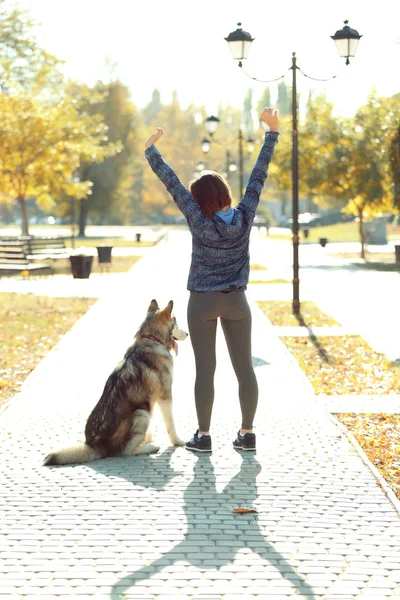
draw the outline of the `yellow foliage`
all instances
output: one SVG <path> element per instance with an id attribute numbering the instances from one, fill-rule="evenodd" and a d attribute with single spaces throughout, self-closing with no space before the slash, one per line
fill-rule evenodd
<path id="1" fill-rule="evenodd" d="M 90 192 L 91 181 L 74 183 L 72 177 L 82 161 L 87 163 L 100 162 L 119 151 L 119 144 L 107 145 L 107 130 L 100 116 L 78 113 L 76 104 L 67 96 L 57 103 L 48 102 L 22 94 L 11 96 L 3 94 L 0 97 L 0 112 L 2 119 L 2 125 L 0 129 L 0 187 L 2 191 L 0 201 L 11 201 L 18 197 L 20 202 L 30 197 L 35 197 L 41 206 L 48 207 L 55 203 L 63 193 L 76 198 L 83 198 Z"/>

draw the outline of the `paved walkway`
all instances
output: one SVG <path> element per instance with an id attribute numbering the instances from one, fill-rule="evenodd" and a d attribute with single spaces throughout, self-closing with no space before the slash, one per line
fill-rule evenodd
<path id="1" fill-rule="evenodd" d="M 0 594 L 7 598 L 61 598 L 233 600 L 300 598 L 315 599 L 400 598 L 400 505 L 388 497 L 363 459 L 317 400 L 308 382 L 261 311 L 254 306 L 254 359 L 260 387 L 260 402 L 257 418 L 257 455 L 242 455 L 232 450 L 231 442 L 240 422 L 235 379 L 220 335 L 216 383 L 216 398 L 212 429 L 214 453 L 210 456 L 195 456 L 182 448 L 171 449 L 160 424 L 155 431 L 162 448 L 158 455 L 108 459 L 86 465 L 44 468 L 40 461 L 52 448 L 81 437 L 86 417 L 101 393 L 106 376 L 123 354 L 153 297 L 165 305 L 172 297 L 180 326 L 186 328 L 185 312 L 188 294 L 185 290 L 189 248 L 188 233 L 178 231 L 139 261 L 128 275 L 111 286 L 28 378 L 25 387 L 0 419 L 0 516 Z M 189 341 L 180 343 L 174 382 L 175 411 L 179 434 L 187 439 L 196 428 L 193 394 L 194 363 Z M 258 513 L 238 515 L 231 512 L 237 506 L 254 507 Z"/>

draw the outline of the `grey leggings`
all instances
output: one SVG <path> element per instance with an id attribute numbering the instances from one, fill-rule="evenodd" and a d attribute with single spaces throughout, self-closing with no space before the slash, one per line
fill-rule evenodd
<path id="1" fill-rule="evenodd" d="M 214 398 L 214 377 L 216 365 L 216 354 L 215 350 L 216 340 L 217 319 L 220 318 L 221 323 L 233 368 L 237 377 L 239 386 L 239 397 L 242 415 L 242 429 L 248 429 L 252 428 L 258 400 L 258 385 L 252 364 L 251 345 L 251 311 L 244 291 L 235 291 L 230 293 L 214 292 L 207 292 L 203 293 L 191 292 L 188 307 L 188 323 L 196 364 L 195 401 L 199 427 L 200 431 L 208 431 L 210 427 L 211 416 Z"/>

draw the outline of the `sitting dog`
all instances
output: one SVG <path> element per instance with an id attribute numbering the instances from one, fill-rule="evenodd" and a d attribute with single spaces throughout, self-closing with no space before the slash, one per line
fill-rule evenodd
<path id="1" fill-rule="evenodd" d="M 123 359 L 116 367 L 107 380 L 101 397 L 88 418 L 85 430 L 85 441 L 49 454 L 44 461 L 43 465 L 56 465 L 84 463 L 107 457 L 155 453 L 160 449 L 151 443 L 151 434 L 149 427 L 155 404 L 159 406 L 171 443 L 176 446 L 184 445 L 177 435 L 173 419 L 172 404 L 173 360 L 171 350 L 177 354 L 177 340 L 185 340 L 188 334 L 178 328 L 176 319 L 172 313 L 173 301 L 170 301 L 165 309 L 160 310 L 157 301 L 153 299 L 150 303 L 146 317 L 135 336 L 135 341 L 127 350 Z"/>

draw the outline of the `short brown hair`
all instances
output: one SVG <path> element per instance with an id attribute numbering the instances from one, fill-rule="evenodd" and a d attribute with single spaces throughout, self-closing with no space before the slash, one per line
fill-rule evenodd
<path id="1" fill-rule="evenodd" d="M 229 185 L 218 173 L 211 171 L 203 171 L 197 178 L 190 183 L 189 188 L 194 200 L 199 206 L 205 215 L 210 218 L 215 212 L 224 208 L 232 204 L 232 197 Z"/>

